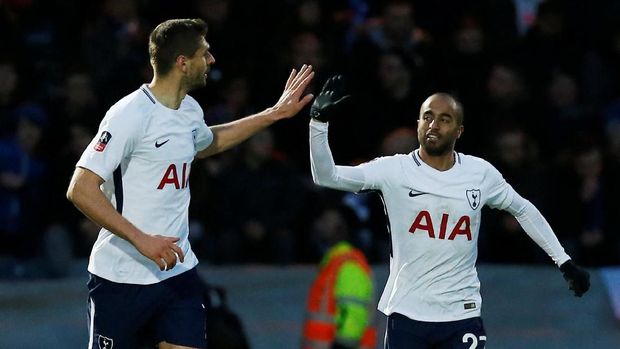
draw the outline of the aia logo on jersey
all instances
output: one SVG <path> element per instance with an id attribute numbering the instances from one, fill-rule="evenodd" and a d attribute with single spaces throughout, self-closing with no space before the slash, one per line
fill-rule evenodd
<path id="1" fill-rule="evenodd" d="M 110 338 L 100 335 L 98 337 L 98 343 L 99 349 L 113 349 L 113 340 Z"/>
<path id="2" fill-rule="evenodd" d="M 431 217 L 431 214 L 427 211 L 424 210 L 419 212 L 419 213 L 412 224 L 409 230 L 410 233 L 414 234 L 419 230 L 426 231 L 429 237 L 429 238 L 445 240 L 449 229 L 450 233 L 447 238 L 449 240 L 454 240 L 459 235 L 464 235 L 468 241 L 472 239 L 471 228 L 470 230 L 471 220 L 469 216 L 464 216 L 460 217 L 455 225 L 451 227 L 448 227 L 449 214 L 443 213 L 439 228 L 439 233 L 436 237 L 436 227 Z"/>
<path id="3" fill-rule="evenodd" d="M 478 189 L 469 189 L 471 190 L 466 190 L 466 195 L 469 204 L 472 209 L 475 210 L 480 206 L 481 191 Z"/>
<path id="4" fill-rule="evenodd" d="M 108 131 L 103 131 L 97 142 L 94 147 L 95 150 L 99 152 L 103 152 L 105 150 L 106 146 L 110 140 L 111 140 L 112 136 Z"/>
<path id="5" fill-rule="evenodd" d="M 185 188 L 189 186 L 189 180 L 190 164 L 186 163 L 182 163 L 178 168 L 175 164 L 170 164 L 167 168 L 157 188 L 159 190 L 163 189 L 167 185 L 174 186 L 175 189 L 181 189 Z"/>

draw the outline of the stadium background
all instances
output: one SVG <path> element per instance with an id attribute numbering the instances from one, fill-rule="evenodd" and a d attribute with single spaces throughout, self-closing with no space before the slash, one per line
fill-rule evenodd
<path id="1" fill-rule="evenodd" d="M 342 116 L 331 123 L 330 140 L 337 164 L 354 164 L 382 155 L 409 151 L 416 146 L 415 121 L 420 103 L 430 92 L 445 91 L 458 95 L 465 107 L 465 133 L 457 145 L 458 151 L 490 159 L 512 185 L 542 211 L 571 256 L 594 272 L 595 286 L 588 302 L 600 305 L 591 320 L 613 326 L 614 281 L 603 272 L 620 263 L 619 233 L 615 219 L 620 215 L 620 38 L 620 1 L 602 0 L 591 3 L 576 0 L 556 1 L 529 0 L 345 1 L 282 0 L 266 1 L 216 0 L 177 1 L 117 0 L 80 1 L 2 0 L 0 8 L 0 266 L 0 315 L 0 342 L 14 315 L 33 316 L 33 327 L 48 315 L 31 311 L 45 301 L 17 302 L 13 295 L 27 294 L 45 300 L 47 282 L 83 288 L 84 262 L 97 231 L 63 196 L 74 165 L 110 104 L 152 78 L 146 48 L 149 30 L 167 18 L 200 17 L 209 23 L 208 41 L 216 60 L 206 88 L 191 93 L 203 106 L 208 125 L 230 121 L 273 105 L 291 68 L 309 62 L 317 72 L 311 92 L 333 73 L 344 73 L 353 97 Z M 192 202 L 190 210 L 192 244 L 205 269 L 244 274 L 247 266 L 260 266 L 266 273 L 289 268 L 311 268 L 325 248 L 317 238 L 321 211 L 338 203 L 349 209 L 342 219 L 355 233 L 355 240 L 380 271 L 387 261 L 389 246 L 381 204 L 377 196 L 348 194 L 317 188 L 310 179 L 307 138 L 307 110 L 292 119 L 283 121 L 230 152 L 194 164 L 191 172 Z M 481 230 L 479 261 L 501 279 L 527 288 L 535 298 L 556 286 L 544 284 L 545 276 L 553 267 L 547 256 L 524 234 L 512 216 L 487 209 Z M 564 296 L 556 308 L 589 309 Z M 571 321 L 559 321 L 550 333 L 566 331 Z M 509 316 L 488 306 L 489 318 L 500 319 Z M 494 284 L 492 276 L 486 286 L 498 292 L 509 286 Z M 523 276 L 516 279 L 501 278 L 501 273 Z M 558 272 L 559 291 L 567 293 Z M 21 347 L 2 341 L 0 347 Z"/>

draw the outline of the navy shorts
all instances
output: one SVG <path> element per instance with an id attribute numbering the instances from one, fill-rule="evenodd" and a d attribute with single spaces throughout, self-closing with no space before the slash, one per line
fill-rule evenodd
<path id="1" fill-rule="evenodd" d="M 206 348 L 205 312 L 203 298 L 203 287 L 195 268 L 155 284 L 145 285 L 124 284 L 112 282 L 92 274 L 88 282 L 89 296 L 89 349 L 133 349 L 147 345 L 151 346 L 164 341 L 172 344 L 198 348 Z"/>
<path id="2" fill-rule="evenodd" d="M 481 317 L 468 318 L 463 320 L 444 322 L 426 322 L 413 320 L 396 312 L 388 316 L 385 338 L 384 349 L 481 349 L 485 348 L 486 340 L 486 335 Z"/>

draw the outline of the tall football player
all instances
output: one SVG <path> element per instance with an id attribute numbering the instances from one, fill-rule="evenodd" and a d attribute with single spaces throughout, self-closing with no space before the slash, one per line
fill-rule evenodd
<path id="1" fill-rule="evenodd" d="M 102 227 L 91 253 L 89 263 L 89 348 L 137 349 L 142 341 L 158 344 L 160 348 L 202 348 L 206 346 L 204 313 L 196 266 L 198 262 L 188 240 L 189 175 L 194 157 L 201 158 L 227 150 L 280 119 L 292 117 L 312 99 L 312 95 L 303 96 L 304 90 L 313 77 L 312 67 L 304 65 L 298 72 L 293 68 L 281 97 L 275 105 L 259 113 L 226 124 L 210 127 L 206 125 L 200 105 L 187 92 L 205 86 L 209 66 L 215 62 L 205 37 L 207 29 L 204 21 L 197 19 L 176 19 L 161 23 L 150 33 L 149 52 L 155 78 L 149 84 L 145 84 L 113 105 L 102 120 L 98 133 L 79 160 L 67 192 L 68 198 L 87 216 Z M 143 332 L 153 335 L 144 339 Z"/>

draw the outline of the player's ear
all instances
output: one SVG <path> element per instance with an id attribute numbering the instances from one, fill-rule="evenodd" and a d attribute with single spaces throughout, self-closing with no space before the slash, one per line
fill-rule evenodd
<path id="1" fill-rule="evenodd" d="M 187 57 L 183 55 L 178 55 L 175 62 L 176 67 L 184 73 L 186 73 L 188 68 L 187 63 Z"/>
<path id="2" fill-rule="evenodd" d="M 461 137 L 461 136 L 464 131 L 464 127 L 465 126 L 461 125 L 460 124 L 457 136 L 457 139 Z"/>

